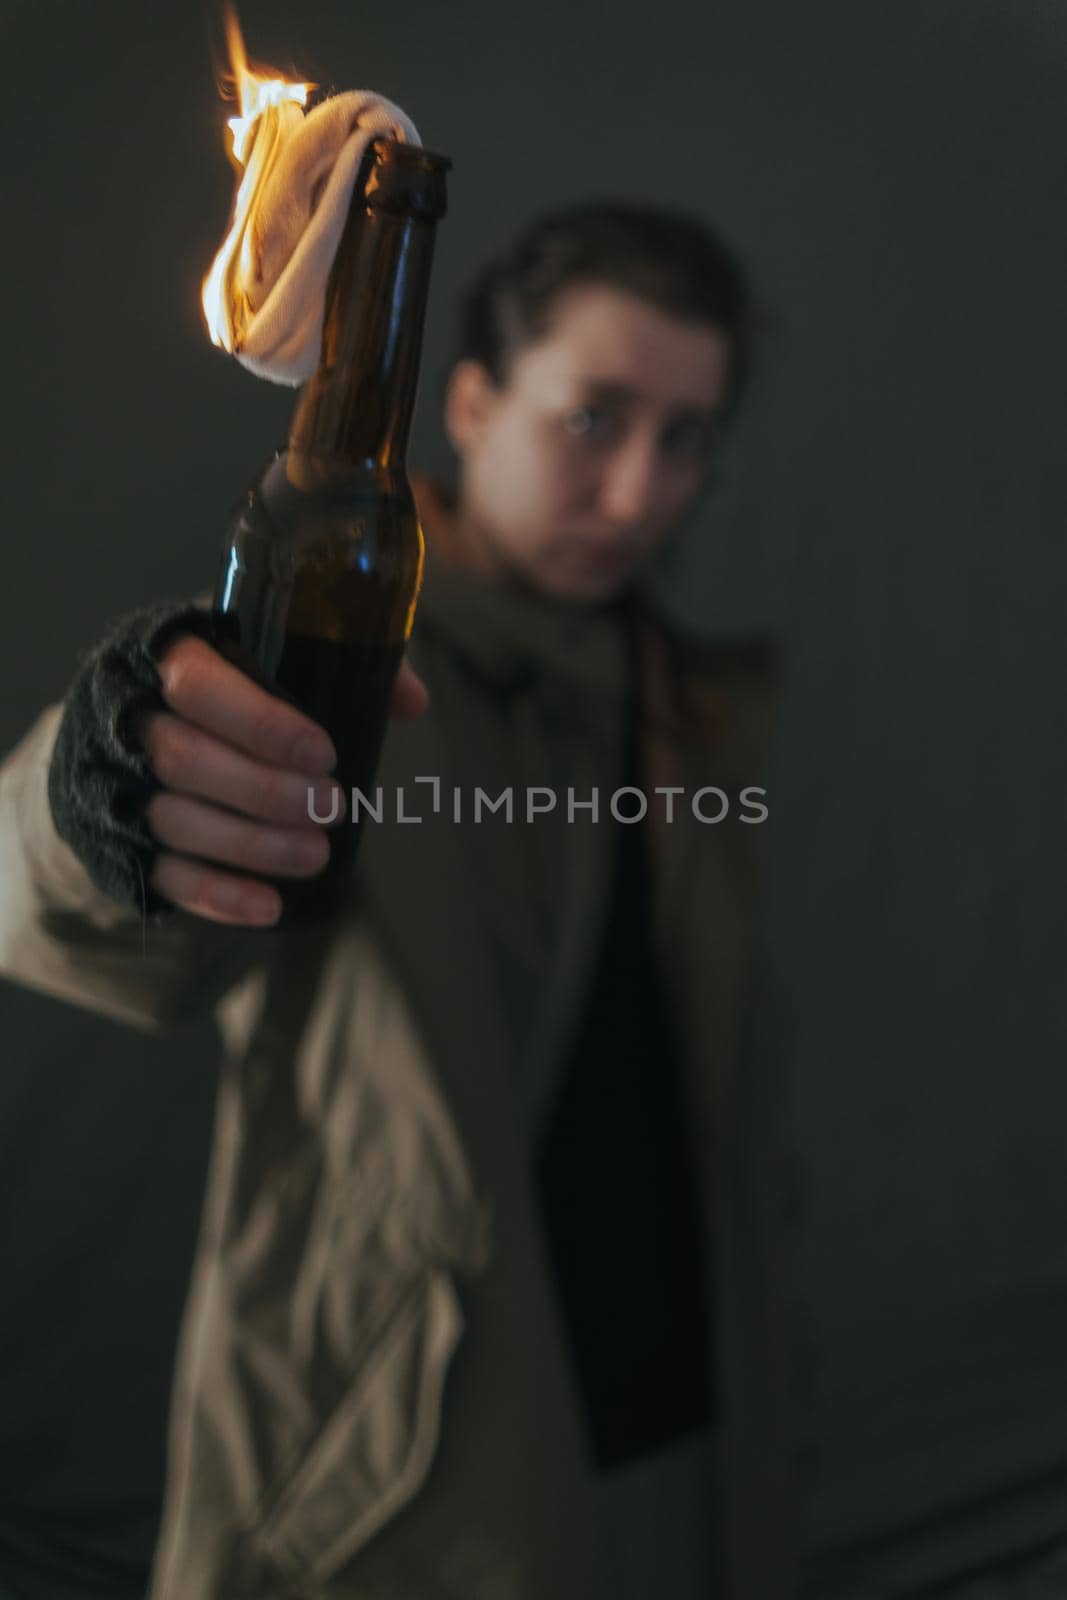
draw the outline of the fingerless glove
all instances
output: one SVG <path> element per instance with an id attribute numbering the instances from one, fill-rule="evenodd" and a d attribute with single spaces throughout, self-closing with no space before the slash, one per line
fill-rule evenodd
<path id="1" fill-rule="evenodd" d="M 145 712 L 164 709 L 158 662 L 176 633 L 190 632 L 212 642 L 211 615 L 204 607 L 184 602 L 156 605 L 125 615 L 83 659 L 67 695 L 48 774 L 49 803 L 56 830 L 85 866 L 94 885 L 119 903 L 146 913 L 167 909 L 168 904 L 147 887 L 147 877 L 158 846 L 146 824 L 144 810 L 149 799 L 161 786 L 149 767 L 137 730 Z"/>

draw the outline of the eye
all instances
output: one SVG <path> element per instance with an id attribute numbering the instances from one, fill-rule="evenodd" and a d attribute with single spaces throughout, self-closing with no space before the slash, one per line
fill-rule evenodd
<path id="1" fill-rule="evenodd" d="M 710 455 L 716 440 L 716 427 L 713 422 L 690 419 L 675 424 L 666 430 L 662 439 L 663 448 L 667 453 L 680 459 L 697 460 L 705 458 Z"/>
<path id="2" fill-rule="evenodd" d="M 571 436 L 594 442 L 606 440 L 611 436 L 614 426 L 614 418 L 605 408 L 594 406 L 582 406 L 569 409 L 562 417 L 564 430 Z"/>

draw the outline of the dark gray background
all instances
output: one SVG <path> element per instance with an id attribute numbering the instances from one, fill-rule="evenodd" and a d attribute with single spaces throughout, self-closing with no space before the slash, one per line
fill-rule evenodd
<path id="1" fill-rule="evenodd" d="M 1067 1006 L 1063 979 L 1064 633 L 1064 125 L 1067 13 L 1051 2 L 791 5 L 782 0 L 600 5 L 591 1 L 248 4 L 241 11 L 252 54 L 337 87 L 375 86 L 410 109 L 427 143 L 453 155 L 450 217 L 441 229 L 414 462 L 445 464 L 436 415 L 456 289 L 484 254 L 539 206 L 595 193 L 654 198 L 691 207 L 717 222 L 751 267 L 768 328 L 751 406 L 723 460 L 720 491 L 662 579 L 678 612 L 710 632 L 773 625 L 785 631 L 792 669 L 771 794 L 770 940 L 795 1013 L 794 1102 L 808 1206 L 800 1273 L 819 1353 L 817 1539 L 873 1536 L 934 1507 L 1067 1466 Z M 231 190 L 209 52 L 220 36 L 210 7 L 37 1 L 0 10 L 5 424 L 0 658 L 3 746 L 13 743 L 108 618 L 145 599 L 186 593 L 210 581 L 226 508 L 283 432 L 292 395 L 256 382 L 210 348 L 200 322 L 197 287 L 225 225 Z M 7 986 L 0 993 L 0 1214 L 5 1272 L 0 1371 L 18 1399 L 0 1423 L 0 1498 L 50 1511 L 85 1492 L 131 1496 L 91 1467 L 93 1432 L 105 1426 L 141 1440 L 149 1499 L 163 1421 L 158 1379 L 177 1313 L 174 1262 L 187 1258 L 195 1222 L 186 1198 L 203 1163 L 212 1084 L 211 1034 L 153 1044 Z"/>

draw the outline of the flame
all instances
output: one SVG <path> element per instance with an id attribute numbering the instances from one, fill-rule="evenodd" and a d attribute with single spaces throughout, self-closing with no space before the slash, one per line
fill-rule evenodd
<path id="1" fill-rule="evenodd" d="M 236 13 L 228 3 L 224 12 L 231 69 L 240 115 L 228 119 L 233 163 L 242 174 L 237 190 L 231 227 L 203 283 L 201 301 L 212 342 L 231 353 L 240 348 L 249 317 L 248 301 L 237 280 L 250 275 L 252 246 L 250 223 L 259 193 L 282 144 L 293 131 L 293 120 L 303 118 L 302 109 L 314 84 L 288 81 L 269 68 L 253 71 L 249 64 Z"/>

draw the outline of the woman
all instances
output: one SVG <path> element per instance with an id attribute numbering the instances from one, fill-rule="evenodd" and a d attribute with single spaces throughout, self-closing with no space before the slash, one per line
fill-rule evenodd
<path id="1" fill-rule="evenodd" d="M 427 801 L 420 826 L 379 826 L 366 838 L 353 901 L 327 928 L 263 935 L 281 908 L 268 879 L 322 870 L 329 834 L 308 817 L 309 783 L 327 816 L 333 751 L 324 733 L 216 655 L 186 609 L 129 618 L 87 663 L 66 704 L 46 713 L 5 769 L 17 863 L 5 960 L 11 974 L 112 1014 L 153 1025 L 219 1001 L 229 1049 L 204 1234 L 178 1367 L 166 1508 L 152 1594 L 175 1599 L 273 1594 L 479 1596 L 706 1595 L 712 1591 L 710 1439 L 716 1401 L 730 1413 L 730 1342 L 711 1337 L 709 1260 L 723 1254 L 726 1106 L 746 957 L 752 843 L 772 675 L 762 644 L 696 650 L 643 605 L 637 583 L 706 486 L 717 433 L 740 395 L 749 344 L 745 286 L 726 250 L 695 221 L 649 209 L 602 205 L 541 218 L 481 275 L 468 297 L 444 418 L 460 466 L 454 493 L 421 479 L 416 492 L 429 543 L 426 584 L 379 781 Z M 774 1595 L 774 1560 L 744 1534 L 728 1556 L 733 1593 Z M 142 935 L 134 887 L 142 875 L 162 912 Z M 735 1495 L 764 1444 L 746 1459 L 727 1451 Z M 766 1511 L 772 1492 L 758 1464 L 749 1490 Z M 520 805 L 470 811 L 477 793 Z"/>

